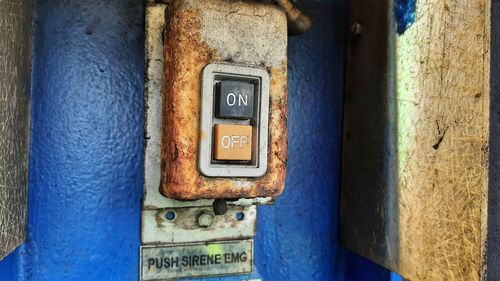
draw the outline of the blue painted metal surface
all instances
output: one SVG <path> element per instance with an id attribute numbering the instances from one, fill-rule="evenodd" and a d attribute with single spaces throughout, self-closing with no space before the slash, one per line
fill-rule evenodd
<path id="1" fill-rule="evenodd" d="M 402 34 L 415 22 L 416 12 L 416 6 L 417 0 L 395 0 L 395 15 L 397 26 L 397 33 Z"/>
<path id="2" fill-rule="evenodd" d="M 144 60 L 144 2 L 131 0 L 89 1 L 46 0 L 36 2 L 35 41 L 32 98 L 31 164 L 29 210 L 29 239 L 23 246 L 0 264 L 0 280 L 18 281 L 25 280 L 100 280 L 137 280 L 139 264 L 140 203 L 142 192 L 143 84 Z M 337 242 L 338 208 L 344 39 L 345 3 L 338 1 L 306 1 L 304 7 L 313 17 L 313 31 L 290 40 L 289 94 L 290 98 L 289 120 L 290 138 L 288 180 L 286 190 L 275 206 L 260 207 L 255 261 L 261 275 L 268 281 L 293 280 L 389 280 L 389 272 L 343 250 Z M 242 280 L 241 276 L 210 280 Z"/>
<path id="3" fill-rule="evenodd" d="M 346 8 L 344 1 L 302 1 L 304 11 L 313 18 L 313 29 L 302 35 L 289 38 L 288 96 L 289 100 L 288 123 L 289 136 L 288 143 L 287 181 L 284 193 L 278 198 L 275 205 L 259 207 L 256 243 L 256 264 L 264 280 L 276 281 L 332 280 L 365 281 L 390 280 L 390 273 L 369 261 L 351 253 L 347 253 L 338 243 L 338 215 L 342 110 L 344 60 L 344 47 Z"/>
<path id="4" fill-rule="evenodd" d="M 390 281 L 403 281 L 403 278 L 399 275 L 395 273 L 391 273 L 391 277 Z"/>
<path id="5" fill-rule="evenodd" d="M 138 275 L 138 259 L 140 212 L 140 202 L 142 195 L 142 173 L 144 39 L 142 2 L 117 0 L 103 1 L 92 0 L 88 1 L 36 1 L 36 13 L 31 110 L 31 136 L 29 214 L 29 237 L 26 245 L 28 249 L 22 257 L 25 266 L 19 268 L 26 280 L 135 280 Z"/>
<path id="6" fill-rule="evenodd" d="M 389 281 L 391 277 L 391 273 L 386 270 L 380 268 L 379 266 L 368 260 L 360 257 L 356 254 L 352 252 L 346 252 L 346 274 L 344 280 L 349 281 L 362 281 L 385 280 Z"/>
<path id="7" fill-rule="evenodd" d="M 296 37 L 290 37 L 289 46 L 288 90 L 289 102 L 288 120 L 289 138 L 287 180 L 284 192 L 273 207 L 259 207 L 256 243 L 257 264 L 265 280 L 343 280 L 346 275 L 346 260 L 343 252 L 338 243 L 338 216 L 340 160 L 343 80 L 344 28 L 346 17 L 346 7 L 343 1 L 315 2 L 308 0 L 302 8 L 313 17 L 313 30 Z M 346 279 L 350 280 L 388 280 L 373 278 L 367 279 Z M 357 263 L 352 263 L 354 271 Z"/>

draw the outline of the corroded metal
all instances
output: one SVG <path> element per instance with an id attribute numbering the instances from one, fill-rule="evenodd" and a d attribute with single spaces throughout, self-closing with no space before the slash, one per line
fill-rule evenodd
<path id="1" fill-rule="evenodd" d="M 309 16 L 305 14 L 299 9 L 295 6 L 293 2 L 289 0 L 262 0 L 263 2 L 267 2 L 274 1 L 283 8 L 286 13 L 288 20 L 288 33 L 291 35 L 296 35 L 301 34 L 309 30 L 312 24 Z M 147 3 L 151 5 L 154 4 L 164 4 L 172 2 L 172 0 L 148 0 Z"/>
<path id="2" fill-rule="evenodd" d="M 288 21 L 288 33 L 292 35 L 298 35 L 303 33 L 307 31 L 311 28 L 312 23 L 310 18 L 301 11 L 289 0 L 276 0 L 277 3 L 284 9 L 287 15 Z"/>
<path id="3" fill-rule="evenodd" d="M 160 138 L 162 115 L 162 90 L 163 68 L 163 43 L 162 32 L 164 24 L 164 18 L 165 4 L 148 4 L 146 8 L 146 52 L 145 111 L 145 141 L 144 168 L 144 192 L 142 218 L 142 242 L 146 244 L 156 244 L 237 239 L 244 237 L 253 237 L 255 231 L 256 209 L 252 204 L 268 204 L 273 202 L 272 198 L 264 198 L 242 199 L 228 202 L 228 211 L 225 215 L 215 217 L 209 226 L 201 226 L 195 223 L 200 214 L 205 212 L 213 215 L 212 204 L 214 200 L 179 201 L 165 197 L 159 193 L 160 177 Z M 166 220 L 165 215 L 168 209 L 176 214 L 176 221 Z M 234 217 L 237 212 L 245 213 L 245 220 L 236 222 Z M 186 224 L 181 221 L 192 223 L 190 227 L 186 228 Z"/>
<path id="4" fill-rule="evenodd" d="M 27 203 L 28 155 L 29 133 L 29 99 L 30 77 L 31 37 L 31 1 L 25 1 L 6 0 L 0 2 L 0 147 L 0 259 L 5 256 L 22 242 L 25 238 Z"/>
<path id="5" fill-rule="evenodd" d="M 215 216 L 211 207 L 170 208 L 155 210 L 143 210 L 142 215 L 142 240 L 143 244 L 169 244 L 216 241 L 238 239 L 246 238 L 250 239 L 254 236 L 256 229 L 256 216 L 257 212 L 255 206 L 241 207 L 231 206 L 224 215 Z M 200 216 L 209 215 L 211 219 L 210 223 L 200 225 Z"/>
<path id="6" fill-rule="evenodd" d="M 162 113 L 162 92 L 163 70 L 163 38 L 162 34 L 164 23 L 165 4 L 148 4 L 146 11 L 146 20 L 145 29 L 146 37 L 146 59 L 147 63 L 146 68 L 145 95 L 145 134 L 144 173 L 144 188 L 143 209 L 153 210 L 158 209 L 182 207 L 212 206 L 213 200 L 179 201 L 164 197 L 159 191 L 160 181 L 160 152 Z M 265 198 L 240 199 L 236 201 L 227 202 L 231 205 L 247 206 L 254 204 L 269 204 L 274 202 L 271 197 Z"/>
<path id="7" fill-rule="evenodd" d="M 193 200 L 205 198 L 233 198 L 276 197 L 283 191 L 285 179 L 287 138 L 286 117 L 287 113 L 286 70 L 287 63 L 286 56 L 287 34 L 286 15 L 279 7 L 269 4 L 221 0 L 196 1 L 192 0 L 177 0 L 167 4 L 164 57 L 163 104 L 162 153 L 161 192 L 167 197 L 184 200 Z M 264 68 L 270 73 L 270 91 L 268 169 L 264 176 L 256 179 L 242 178 L 209 178 L 202 175 L 198 169 L 198 142 L 205 135 L 199 134 L 201 78 L 203 68 L 210 63 L 216 62 L 229 63 Z"/>

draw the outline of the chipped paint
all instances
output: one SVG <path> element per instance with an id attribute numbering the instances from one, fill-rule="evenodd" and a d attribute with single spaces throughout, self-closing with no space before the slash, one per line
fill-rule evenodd
<path id="1" fill-rule="evenodd" d="M 397 33 L 401 35 L 415 22 L 416 16 L 416 10 L 417 0 L 395 0 L 395 16 L 397 27 Z"/>

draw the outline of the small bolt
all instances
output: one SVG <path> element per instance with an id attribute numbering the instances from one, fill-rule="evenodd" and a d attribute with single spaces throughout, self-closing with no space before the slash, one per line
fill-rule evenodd
<path id="1" fill-rule="evenodd" d="M 351 27 L 351 34 L 355 36 L 358 36 L 362 34 L 362 26 L 359 22 L 355 22 Z"/>
<path id="2" fill-rule="evenodd" d="M 215 216 L 216 215 L 224 215 L 227 211 L 227 203 L 225 199 L 215 199 L 213 203 L 213 208 Z"/>
<path id="3" fill-rule="evenodd" d="M 204 212 L 198 216 L 198 225 L 201 227 L 207 227 L 211 225 L 212 223 L 213 217 L 209 214 Z"/>

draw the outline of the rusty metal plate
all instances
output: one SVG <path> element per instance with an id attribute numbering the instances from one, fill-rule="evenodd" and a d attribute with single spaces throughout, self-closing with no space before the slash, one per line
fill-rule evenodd
<path id="1" fill-rule="evenodd" d="M 277 197 L 284 190 L 287 154 L 287 94 L 286 89 L 287 75 L 287 23 L 286 14 L 278 7 L 270 3 L 214 0 L 199 1 L 193 0 L 175 0 L 167 4 L 164 37 L 164 57 L 163 88 L 163 116 L 161 150 L 161 176 L 160 191 L 167 197 L 182 200 L 229 198 Z M 202 175 L 198 167 L 199 141 L 207 136 L 200 132 L 201 87 L 202 73 L 204 68 L 211 63 L 227 63 L 249 67 L 257 67 L 267 70 L 270 78 L 269 101 L 269 126 L 267 171 L 262 178 L 212 178 Z"/>
<path id="2" fill-rule="evenodd" d="M 190 207 L 211 206 L 214 200 L 178 201 L 167 198 L 160 194 L 159 190 L 160 182 L 160 170 L 161 152 L 160 150 L 162 114 L 162 92 L 163 70 L 163 44 L 162 33 L 165 20 L 165 4 L 158 4 L 148 3 L 146 10 L 146 58 L 147 62 L 146 67 L 145 96 L 145 144 L 144 167 L 144 194 L 143 209 L 150 210 L 169 208 Z M 254 204 L 268 204 L 273 203 L 273 199 L 269 197 L 264 198 L 242 199 L 241 200 L 228 202 L 229 205 L 235 205 L 246 206 Z"/>
<path id="3" fill-rule="evenodd" d="M 141 280 L 145 281 L 160 280 L 168 280 L 191 277 L 203 277 L 240 274 L 251 273 L 253 269 L 253 240 L 238 240 L 236 241 L 231 241 L 210 243 L 190 244 L 170 246 L 145 246 L 141 247 Z"/>
<path id="4" fill-rule="evenodd" d="M 238 239 L 252 238 L 256 230 L 256 206 L 250 206 L 244 207 L 238 206 L 230 206 L 226 214 L 219 216 L 214 216 L 212 207 L 182 208 L 171 208 L 155 210 L 143 210 L 142 215 L 142 240 L 143 244 L 176 243 L 180 243 Z M 202 215 L 206 217 L 205 222 L 200 217 Z M 210 220 L 207 223 L 206 219 Z"/>

